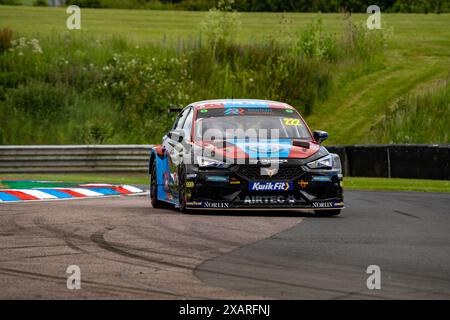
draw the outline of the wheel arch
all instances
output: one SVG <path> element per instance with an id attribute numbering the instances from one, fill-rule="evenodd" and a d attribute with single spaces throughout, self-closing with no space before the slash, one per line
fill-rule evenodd
<path id="1" fill-rule="evenodd" d="M 153 164 L 156 164 L 156 157 L 158 157 L 161 159 L 165 158 L 164 157 L 164 151 L 162 146 L 160 145 L 156 145 L 152 147 L 150 154 L 148 168 L 148 173 L 151 174 L 151 169 Z"/>

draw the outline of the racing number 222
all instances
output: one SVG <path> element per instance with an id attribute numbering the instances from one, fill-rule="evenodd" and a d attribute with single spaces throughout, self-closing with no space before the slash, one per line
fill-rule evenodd
<path id="1" fill-rule="evenodd" d="M 285 125 L 290 126 L 296 126 L 300 125 L 300 119 L 292 118 L 284 118 L 283 120 L 285 124 Z"/>

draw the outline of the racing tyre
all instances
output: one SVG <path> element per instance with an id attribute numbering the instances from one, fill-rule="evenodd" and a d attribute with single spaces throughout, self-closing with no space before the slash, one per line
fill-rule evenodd
<path id="1" fill-rule="evenodd" d="M 335 210 L 315 210 L 314 212 L 316 216 L 321 217 L 327 217 L 336 216 L 340 214 L 341 212 L 340 208 Z"/>
<path id="2" fill-rule="evenodd" d="M 163 207 L 163 202 L 159 200 L 158 201 L 157 192 L 157 183 L 156 166 L 154 163 L 151 168 L 150 190 L 151 202 L 153 208 L 159 208 Z"/>
<path id="3" fill-rule="evenodd" d="M 178 195 L 179 193 L 179 209 L 181 213 L 185 213 L 189 210 L 186 207 L 185 185 L 185 180 L 186 182 L 184 170 L 183 172 L 182 170 L 179 175 L 179 190 Z"/>

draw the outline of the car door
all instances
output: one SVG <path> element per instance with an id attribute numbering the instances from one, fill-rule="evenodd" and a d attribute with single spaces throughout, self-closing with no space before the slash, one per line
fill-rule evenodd
<path id="1" fill-rule="evenodd" d="M 177 133 L 183 132 L 183 126 L 191 108 L 187 107 L 180 113 L 175 121 L 173 126 L 169 133 L 164 137 L 163 142 L 163 146 L 166 152 L 168 163 L 168 167 L 169 171 L 164 178 L 165 185 L 167 182 L 168 190 L 175 200 L 178 196 L 178 176 L 179 168 L 182 162 L 182 158 L 184 150 L 183 142 L 180 142 L 179 137 L 181 136 Z"/>
<path id="2" fill-rule="evenodd" d="M 181 159 L 182 157 L 182 164 L 192 164 L 193 162 L 192 143 L 193 143 L 192 138 L 192 130 L 193 122 L 194 108 L 190 108 L 190 109 L 187 116 L 183 126 L 183 138 L 184 136 L 182 143 L 183 149 Z"/>

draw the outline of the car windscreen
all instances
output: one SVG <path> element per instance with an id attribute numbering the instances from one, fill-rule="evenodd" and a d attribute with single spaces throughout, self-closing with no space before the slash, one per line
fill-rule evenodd
<path id="1" fill-rule="evenodd" d="M 260 108 L 218 108 L 214 109 L 202 109 L 198 111 L 195 126 L 195 141 L 207 140 L 222 140 L 234 138 L 250 138 L 261 139 L 286 138 L 307 140 L 311 140 L 311 136 L 305 124 L 296 112 L 290 109 Z"/>

